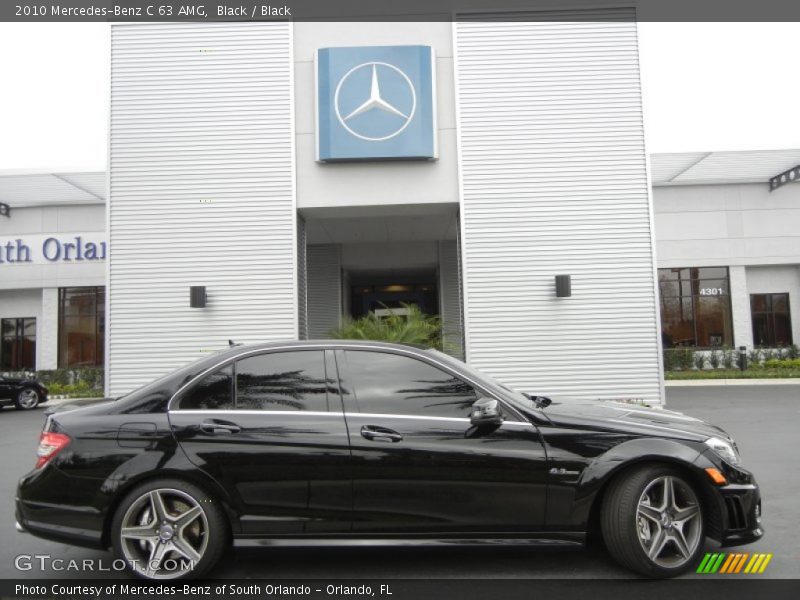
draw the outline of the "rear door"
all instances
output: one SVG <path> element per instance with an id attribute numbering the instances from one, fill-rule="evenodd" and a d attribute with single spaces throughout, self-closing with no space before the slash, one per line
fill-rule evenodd
<path id="1" fill-rule="evenodd" d="M 349 532 L 352 496 L 348 470 L 350 462 L 349 443 L 334 371 L 332 353 L 326 366 L 326 352 L 320 349 L 264 352 L 243 357 L 208 374 L 175 399 L 169 415 L 175 437 L 191 461 L 221 483 L 233 496 L 241 513 L 243 533 L 259 534 L 282 533 Z"/>
<path id="2" fill-rule="evenodd" d="M 500 427 L 481 431 L 472 431 L 469 417 L 473 403 L 485 393 L 445 366 L 400 352 L 348 350 L 336 351 L 352 448 L 354 491 L 353 527 L 355 531 L 372 533 L 465 534 L 493 532 L 517 533 L 543 530 L 546 498 L 546 456 L 537 429 L 508 406 L 504 408 L 506 420 Z"/>

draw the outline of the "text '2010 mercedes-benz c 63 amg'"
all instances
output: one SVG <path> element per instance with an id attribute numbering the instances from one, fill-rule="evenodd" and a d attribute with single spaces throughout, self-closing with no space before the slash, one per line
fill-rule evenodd
<path id="1" fill-rule="evenodd" d="M 239 346 L 200 360 L 119 399 L 50 414 L 42 432 L 36 467 L 19 482 L 16 504 L 18 528 L 44 538 L 112 550 L 136 574 L 153 580 L 206 575 L 229 546 L 273 544 L 464 543 L 487 539 L 495 542 L 582 545 L 589 534 L 600 533 L 611 555 L 625 567 L 650 577 L 672 577 L 696 566 L 708 537 L 725 546 L 746 544 L 762 537 L 759 490 L 751 473 L 741 468 L 736 443 L 721 429 L 678 413 L 613 402 L 552 402 L 546 398 L 517 393 L 459 361 L 436 351 L 384 343 L 329 341 Z"/>

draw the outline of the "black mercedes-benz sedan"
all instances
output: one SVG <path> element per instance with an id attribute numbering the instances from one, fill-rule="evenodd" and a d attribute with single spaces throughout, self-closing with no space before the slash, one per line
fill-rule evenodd
<path id="1" fill-rule="evenodd" d="M 48 391 L 46 387 L 36 380 L 28 378 L 13 378 L 0 375 L 0 408 L 9 405 L 13 405 L 19 410 L 30 410 L 35 408 L 48 400 Z"/>
<path id="2" fill-rule="evenodd" d="M 325 341 L 239 346 L 200 360 L 119 399 L 50 414 L 41 436 L 36 467 L 19 482 L 15 512 L 19 529 L 51 540 L 111 549 L 137 575 L 158 580 L 207 574 L 229 546 L 328 544 L 473 543 L 477 541 L 581 546 L 591 534 L 600 534 L 612 556 L 628 569 L 652 577 L 672 577 L 696 566 L 708 537 L 725 546 L 746 544 L 762 537 L 759 490 L 752 474 L 741 467 L 736 443 L 721 429 L 678 413 L 613 402 L 561 402 L 516 392 L 463 363 L 437 351 L 376 342 Z"/>

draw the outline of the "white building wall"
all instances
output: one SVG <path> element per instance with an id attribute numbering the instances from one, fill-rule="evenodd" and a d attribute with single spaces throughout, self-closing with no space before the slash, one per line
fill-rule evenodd
<path id="1" fill-rule="evenodd" d="M 634 398 L 661 403 L 660 358 L 649 200 L 641 109 L 636 27 L 632 11 L 560 12 L 549 22 L 456 22 L 458 108 L 460 115 L 462 194 L 462 240 L 468 361 L 523 391 L 594 398 Z M 572 298 L 555 298 L 554 275 L 572 274 Z"/>
<path id="2" fill-rule="evenodd" d="M 41 318 L 37 326 L 37 368 L 43 370 L 54 369 L 58 368 L 58 314 L 59 292 L 58 288 L 47 287 L 41 290 Z"/>
<path id="3" fill-rule="evenodd" d="M 0 240 L 12 240 L 21 239 L 31 246 L 33 255 L 41 255 L 41 241 L 52 236 L 69 242 L 74 234 L 87 234 L 96 240 L 106 239 L 105 205 L 101 204 L 82 205 L 15 207 L 11 218 L 0 218 Z M 30 263 L 0 263 L 0 289 L 14 289 L 81 286 L 105 286 L 106 265 L 104 260 L 85 261 L 64 261 L 50 262 L 36 260 Z"/>
<path id="4" fill-rule="evenodd" d="M 653 187 L 653 193 L 656 222 L 658 267 L 665 268 L 715 266 L 729 266 L 734 345 L 752 347 L 753 341 L 750 293 L 789 293 L 793 335 L 796 342 L 800 339 L 800 244 L 800 185 L 787 185 L 770 192 L 766 181 L 762 183 L 699 185 L 670 185 Z"/>
<path id="5" fill-rule="evenodd" d="M 285 22 L 118 25 L 112 26 L 109 233 L 111 246 L 107 336 L 108 394 L 120 395 L 205 353 L 225 347 L 229 339 L 245 343 L 298 337 L 296 228 L 291 25 Z M 206 285 L 209 305 L 203 309 L 189 308 L 189 286 Z"/>
<path id="6" fill-rule="evenodd" d="M 800 264 L 800 186 L 791 184 L 770 192 L 766 181 L 762 183 L 746 184 L 678 186 L 657 186 L 652 189 L 656 216 L 657 256 L 659 267 L 698 267 L 703 266 Z"/>
<path id="7" fill-rule="evenodd" d="M 752 322 L 749 298 L 747 290 L 748 282 L 745 266 L 734 265 L 729 267 L 732 320 L 734 340 L 734 347 L 745 346 L 749 348 L 753 346 Z"/>
<path id="8" fill-rule="evenodd" d="M 58 366 L 58 292 L 59 287 L 106 286 L 106 260 L 46 262 L 41 255 L 42 241 L 52 236 L 69 243 L 77 235 L 97 241 L 106 239 L 105 204 L 70 204 L 14 207 L 11 218 L 0 218 L 0 240 L 21 240 L 31 248 L 32 263 L 0 263 L 0 318 L 36 317 L 36 368 L 41 370 L 54 369 Z"/>

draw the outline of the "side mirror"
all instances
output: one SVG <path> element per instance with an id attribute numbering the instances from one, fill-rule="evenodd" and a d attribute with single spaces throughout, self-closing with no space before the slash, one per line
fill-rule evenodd
<path id="1" fill-rule="evenodd" d="M 473 403 L 470 418 L 471 425 L 475 427 L 483 427 L 491 425 L 500 425 L 503 421 L 503 417 L 501 413 L 499 404 L 497 400 L 489 398 L 482 398 Z"/>

